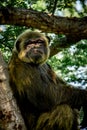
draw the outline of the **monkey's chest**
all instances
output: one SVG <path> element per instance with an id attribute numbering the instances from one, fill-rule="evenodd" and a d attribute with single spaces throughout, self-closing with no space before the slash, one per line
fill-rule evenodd
<path id="1" fill-rule="evenodd" d="M 28 85 L 26 86 L 26 90 L 25 90 L 30 103 L 31 103 L 37 108 L 41 110 L 47 110 L 53 106 L 55 102 L 55 99 L 53 94 L 52 91 L 51 85 L 52 83 L 48 74 L 42 70 L 41 69 L 37 70 L 39 69 L 34 70 L 34 74 L 32 69 L 31 68 L 31 73 L 27 75 Z"/>

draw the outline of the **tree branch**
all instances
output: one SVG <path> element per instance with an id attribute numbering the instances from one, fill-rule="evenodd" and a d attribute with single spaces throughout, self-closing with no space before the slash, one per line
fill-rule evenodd
<path id="1" fill-rule="evenodd" d="M 67 42 L 76 42 L 82 39 L 87 39 L 87 17 L 80 18 L 72 17 L 74 18 L 62 17 L 50 15 L 46 13 L 39 12 L 34 10 L 28 9 L 30 10 L 26 9 L 10 8 L 0 8 L 0 24 L 4 24 L 15 25 L 31 27 L 40 29 L 45 32 L 52 33 L 50 32 L 57 34 L 65 34 L 67 37 Z"/>
<path id="2" fill-rule="evenodd" d="M 50 47 L 50 57 L 54 56 L 56 54 L 61 51 L 65 48 L 70 47 L 71 44 L 72 46 L 72 43 L 67 43 L 67 38 L 66 37 L 62 37 L 62 38 L 57 39 L 56 44 L 52 44 Z M 54 43 L 54 42 L 53 41 L 53 43 Z"/>

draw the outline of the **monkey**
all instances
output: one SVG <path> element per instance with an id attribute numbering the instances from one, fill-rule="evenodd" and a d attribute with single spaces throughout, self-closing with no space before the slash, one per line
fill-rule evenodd
<path id="1" fill-rule="evenodd" d="M 51 67 L 47 62 L 48 57 L 49 58 L 50 54 L 49 39 L 43 34 L 39 32 L 26 30 L 21 34 L 19 35 L 15 42 L 11 58 L 8 65 L 9 75 L 9 80 L 11 88 L 16 99 L 21 112 L 28 130 L 75 130 L 79 130 L 79 111 L 82 106 L 86 111 L 87 96 L 87 91 L 77 88 L 72 87 L 74 86 L 69 85 L 55 74 L 55 73 Z M 83 126 L 87 126 L 86 120 L 81 123 L 85 125 Z M 86 112 L 84 114 L 84 120 L 85 120 L 87 116 L 85 114 Z"/>

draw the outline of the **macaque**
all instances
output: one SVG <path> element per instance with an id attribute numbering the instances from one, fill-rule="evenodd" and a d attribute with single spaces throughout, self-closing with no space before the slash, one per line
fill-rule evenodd
<path id="1" fill-rule="evenodd" d="M 78 123 L 79 118 L 79 114 L 78 110 L 80 110 L 80 108 L 84 106 L 84 110 L 86 110 L 87 98 L 87 91 L 85 90 L 78 89 L 66 84 L 62 79 L 60 79 L 46 62 L 49 57 L 50 53 L 49 44 L 49 39 L 43 34 L 39 32 L 32 31 L 26 30 L 26 31 L 19 35 L 15 43 L 10 61 L 8 67 L 9 67 L 10 85 L 12 89 L 18 105 L 20 109 L 25 122 L 28 130 L 79 130 L 79 121 Z M 87 124 L 84 120 L 83 124 L 87 125 Z M 87 114 L 86 113 L 85 120 L 87 116 Z"/>

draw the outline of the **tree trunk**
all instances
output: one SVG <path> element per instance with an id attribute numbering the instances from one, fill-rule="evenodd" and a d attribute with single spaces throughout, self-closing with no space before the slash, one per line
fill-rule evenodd
<path id="1" fill-rule="evenodd" d="M 23 120 L 18 107 L 17 106 L 16 102 L 14 98 L 11 90 L 9 84 L 8 68 L 6 64 L 3 59 L 3 57 L 0 52 L 0 130 L 26 130 L 26 128 Z"/>

